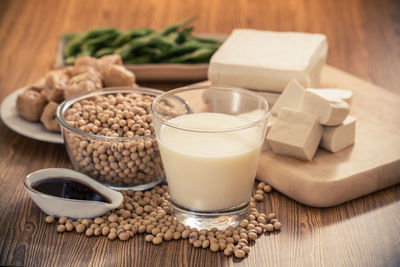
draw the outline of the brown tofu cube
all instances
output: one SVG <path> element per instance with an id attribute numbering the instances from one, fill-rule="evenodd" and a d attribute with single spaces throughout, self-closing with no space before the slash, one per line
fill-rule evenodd
<path id="1" fill-rule="evenodd" d="M 99 76 L 98 72 L 91 70 L 83 73 L 76 76 L 75 76 L 69 80 L 68 85 L 64 93 L 65 98 L 68 98 L 78 94 L 95 90 L 102 88 L 102 82 Z"/>
<path id="2" fill-rule="evenodd" d="M 23 118 L 30 121 L 35 122 L 39 121 L 41 114 L 43 110 L 46 105 L 47 101 L 45 97 L 43 97 L 41 93 L 31 89 L 29 89 L 24 92 L 18 96 L 16 103 L 16 105 L 17 113 Z"/>
<path id="3" fill-rule="evenodd" d="M 99 78 L 101 78 L 101 74 L 96 70 L 93 67 L 89 66 L 76 66 L 78 67 L 73 67 L 68 73 L 70 77 L 74 77 L 78 75 L 82 74 L 86 72 L 95 72 Z"/>
<path id="4" fill-rule="evenodd" d="M 41 92 L 44 88 L 45 83 L 46 79 L 44 78 L 42 78 L 32 84 L 31 87 L 31 89 L 37 91 L 37 92 Z"/>
<path id="5" fill-rule="evenodd" d="M 66 88 L 69 76 L 62 71 L 52 71 L 48 73 L 45 83 L 44 88 L 45 94 L 48 100 L 51 101 L 58 102 L 62 102 L 64 99 L 64 91 Z"/>
<path id="6" fill-rule="evenodd" d="M 41 115 L 40 120 L 46 129 L 50 131 L 56 132 L 60 132 L 60 126 L 56 118 L 56 112 L 59 104 L 55 102 L 49 102 L 45 107 Z"/>
<path id="7" fill-rule="evenodd" d="M 122 65 L 122 60 L 120 56 L 121 55 L 117 55 L 113 54 L 114 55 L 106 55 L 100 58 L 99 60 L 100 64 L 118 65 Z"/>
<path id="8" fill-rule="evenodd" d="M 96 70 L 99 71 L 100 71 L 100 65 L 99 60 L 93 57 L 88 56 L 84 56 L 77 59 L 76 60 L 74 64 L 74 67 L 83 67 L 81 66 L 91 67 Z"/>
<path id="9" fill-rule="evenodd" d="M 103 75 L 103 81 L 106 87 L 121 86 L 133 86 L 135 82 L 135 77 L 133 73 L 127 70 L 124 66 L 118 65 L 110 65 L 106 70 Z"/>

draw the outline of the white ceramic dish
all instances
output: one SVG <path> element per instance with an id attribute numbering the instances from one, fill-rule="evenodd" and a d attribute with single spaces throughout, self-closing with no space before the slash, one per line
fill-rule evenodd
<path id="1" fill-rule="evenodd" d="M 36 171 L 26 176 L 24 183 L 25 188 L 32 199 L 46 214 L 58 217 L 65 216 L 71 218 L 91 218 L 104 215 L 107 212 L 118 207 L 122 203 L 123 199 L 122 194 L 107 187 L 87 176 L 81 173 L 69 169 L 59 168 L 50 168 Z M 94 189 L 101 194 L 107 197 L 111 200 L 110 203 L 82 200 L 68 199 L 45 194 L 32 189 L 32 185 L 42 180 L 56 177 L 66 177 L 84 184 Z"/>
<path id="2" fill-rule="evenodd" d="M 24 87 L 13 92 L 6 97 L 2 102 L 0 108 L 0 116 L 5 125 L 14 131 L 22 135 L 36 140 L 54 143 L 62 144 L 63 140 L 61 134 L 62 133 L 55 133 L 47 131 L 44 127 L 40 122 L 30 122 L 22 118 L 17 114 L 16 107 L 16 100 L 19 94 L 20 94 L 28 88 Z"/>

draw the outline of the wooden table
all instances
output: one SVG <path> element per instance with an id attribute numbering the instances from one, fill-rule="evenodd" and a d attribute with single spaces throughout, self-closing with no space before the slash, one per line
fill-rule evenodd
<path id="1" fill-rule="evenodd" d="M 0 265 L 69 266 L 73 265 L 112 266 L 117 265 L 160 266 L 212 266 L 216 265 L 265 266 L 400 266 L 400 186 L 395 186 L 336 207 L 321 209 L 311 208 L 297 203 L 277 192 L 272 192 L 258 208 L 266 212 L 275 211 L 284 227 L 280 233 L 264 235 L 259 239 L 246 259 L 238 260 L 205 250 L 194 248 L 185 241 L 172 241 L 157 247 L 144 242 L 143 236 L 138 236 L 127 242 L 109 241 L 105 238 L 87 238 L 83 235 L 73 234 L 57 234 L 54 227 L 44 223 L 44 215 L 30 199 L 23 188 L 22 180 L 26 174 L 38 169 L 50 167 L 72 167 L 63 146 L 34 141 L 12 132 L 0 121 Z M 44 1 L 0 0 L 0 101 L 17 88 L 34 81 L 45 74 L 53 65 L 58 37 L 65 32 L 83 30 L 96 26 L 110 25 L 119 27 L 146 26 L 158 28 L 194 15 L 199 17 L 195 24 L 197 32 L 210 32 L 229 33 L 234 27 L 274 30 L 320 32 L 327 35 L 330 47 L 328 63 L 395 92 L 400 92 L 400 2 L 395 0 L 381 1 L 370 0 L 306 1 L 230 1 L 160 1 L 156 0 L 96 1 L 65 0 L 61 1 Z M 150 84 L 156 87 L 171 88 L 177 84 Z"/>

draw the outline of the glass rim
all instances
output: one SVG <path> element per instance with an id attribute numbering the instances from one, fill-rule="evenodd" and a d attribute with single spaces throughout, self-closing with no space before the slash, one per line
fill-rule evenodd
<path id="1" fill-rule="evenodd" d="M 195 85 L 191 86 L 187 86 L 167 91 L 160 95 L 151 103 L 150 110 L 153 120 L 157 119 L 159 121 L 164 125 L 177 129 L 191 132 L 204 133 L 220 133 L 237 131 L 246 129 L 257 125 L 268 118 L 271 111 L 269 102 L 263 97 L 249 90 L 241 88 L 219 85 Z M 175 95 L 182 92 L 199 90 L 200 89 L 214 89 L 226 91 L 235 91 L 240 93 L 249 95 L 256 98 L 260 100 L 264 103 L 266 108 L 265 113 L 261 118 L 255 121 L 252 121 L 241 126 L 229 128 L 213 130 L 195 129 L 197 128 L 184 127 L 174 124 L 158 115 L 154 110 L 154 105 L 164 98 Z M 186 101 L 184 104 L 187 106 Z"/>
<path id="2" fill-rule="evenodd" d="M 106 89 L 100 89 L 92 91 L 79 94 L 76 95 L 64 100 L 58 107 L 56 112 L 56 116 L 57 120 L 62 126 L 70 131 L 83 136 L 94 139 L 100 139 L 114 141 L 118 140 L 122 141 L 126 141 L 139 140 L 147 138 L 155 138 L 155 133 L 148 135 L 128 137 L 117 137 L 98 135 L 92 133 L 88 133 L 83 131 L 68 124 L 65 120 L 64 114 L 67 109 L 77 102 L 85 99 L 91 97 L 98 96 L 106 94 L 129 93 L 133 93 L 148 94 L 157 97 L 165 91 L 144 87 L 110 87 Z"/>

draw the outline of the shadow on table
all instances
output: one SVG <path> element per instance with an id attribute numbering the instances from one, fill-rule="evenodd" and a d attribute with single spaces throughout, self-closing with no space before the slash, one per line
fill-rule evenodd
<path id="1" fill-rule="evenodd" d="M 348 221 L 356 220 L 362 216 L 366 216 L 366 219 L 362 218 L 364 224 L 380 218 L 385 219 L 384 216 L 390 214 L 386 209 L 390 209 L 392 204 L 394 204 L 400 200 L 400 185 L 395 185 L 355 199 L 336 206 L 324 208 L 316 208 L 304 205 L 289 198 L 275 191 L 270 198 L 271 204 L 274 204 L 278 201 L 274 198 L 279 195 L 279 211 L 278 217 L 283 224 L 294 223 L 298 225 L 294 227 L 300 229 L 305 228 L 311 228 L 306 231 L 300 231 L 304 234 L 311 233 L 311 229 L 313 230 L 344 222 L 348 223 Z M 282 211 L 282 204 L 284 204 L 286 211 Z M 282 218 L 282 214 L 285 218 Z"/>

